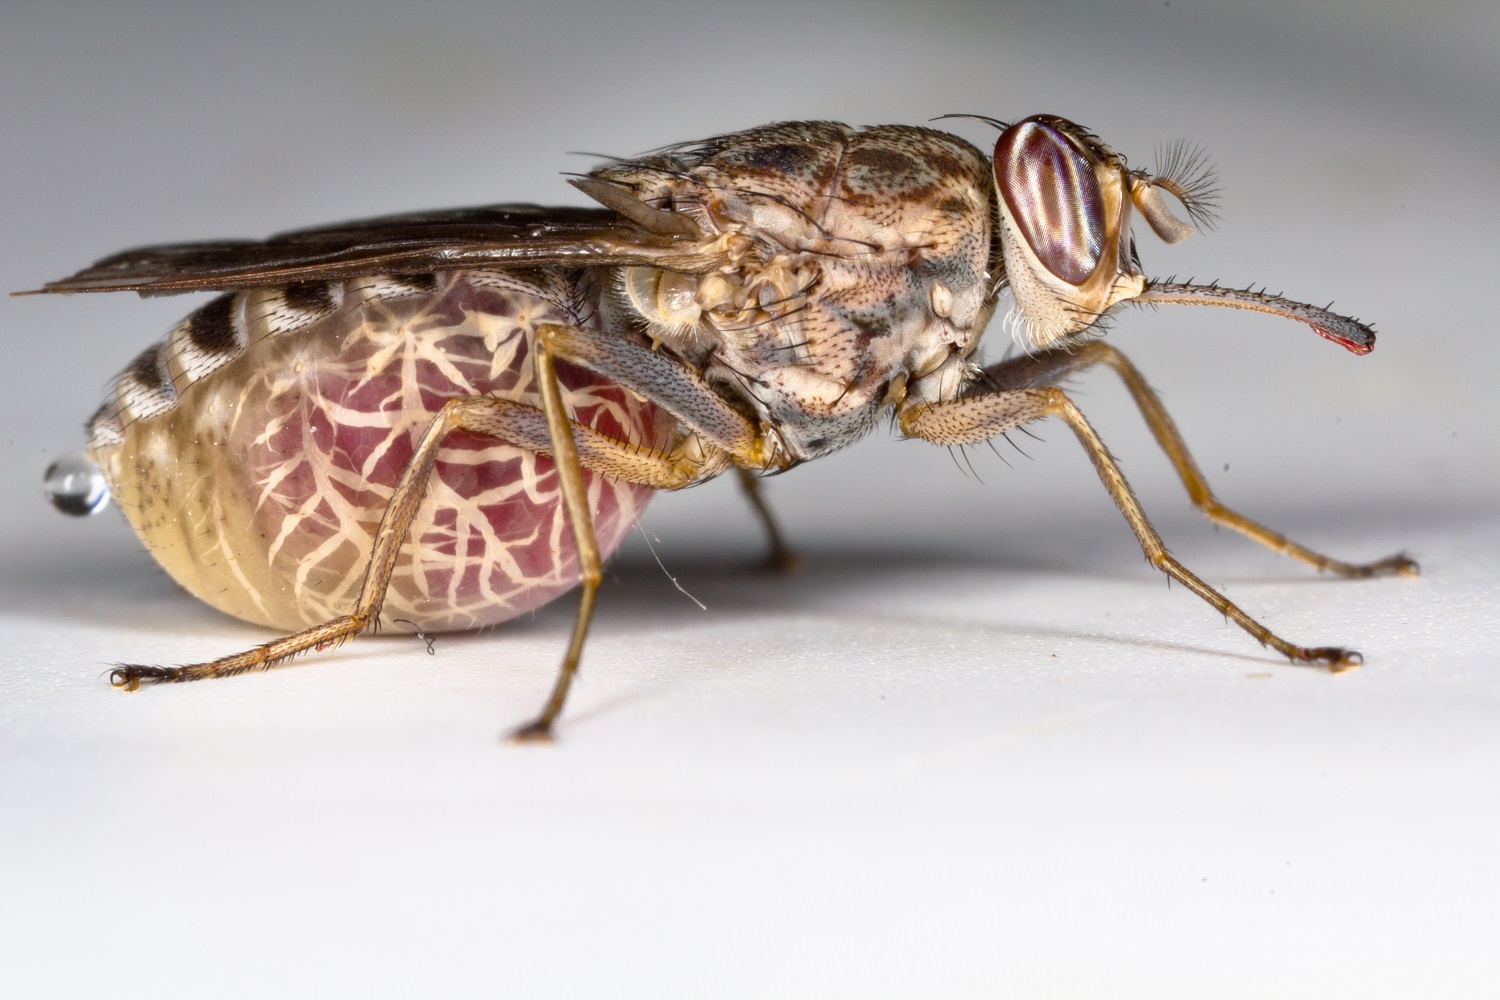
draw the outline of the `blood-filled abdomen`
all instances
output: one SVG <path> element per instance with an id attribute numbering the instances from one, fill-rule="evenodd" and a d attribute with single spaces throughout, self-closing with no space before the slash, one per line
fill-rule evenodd
<path id="1" fill-rule="evenodd" d="M 126 370 L 92 425 L 91 454 L 104 470 L 118 504 L 164 569 L 195 596 L 237 617 L 288 631 L 316 624 L 350 611 L 364 580 L 373 537 L 418 441 L 447 399 L 491 395 L 540 407 L 531 360 L 532 337 L 539 324 L 588 324 L 593 308 L 561 271 L 522 275 L 482 272 L 313 284 L 231 293 L 198 310 Z M 493 625 L 548 602 L 577 584 L 577 554 L 551 458 L 492 438 L 458 430 L 446 437 L 420 509 L 404 543 L 382 609 L 382 622 L 404 619 L 429 632 Z M 565 404 L 577 422 L 643 448 L 669 446 L 674 424 L 652 404 L 589 372 L 561 363 Z M 612 553 L 648 502 L 651 489 L 583 472 L 601 555 Z"/>

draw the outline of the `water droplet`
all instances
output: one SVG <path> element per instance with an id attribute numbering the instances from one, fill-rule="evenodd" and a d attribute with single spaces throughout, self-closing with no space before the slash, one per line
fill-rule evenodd
<path id="1" fill-rule="evenodd" d="M 72 453 L 61 457 L 49 466 L 44 477 L 44 493 L 55 508 L 63 513 L 75 516 L 87 516 L 96 513 L 106 505 L 109 499 L 109 490 L 101 470 L 95 463 L 81 453 Z"/>

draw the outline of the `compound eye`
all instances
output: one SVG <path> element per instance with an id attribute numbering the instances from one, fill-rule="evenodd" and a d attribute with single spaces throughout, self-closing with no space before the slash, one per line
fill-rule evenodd
<path id="1" fill-rule="evenodd" d="M 995 148 L 994 163 L 997 185 L 1008 211 L 1034 255 L 1049 272 L 1066 283 L 1080 287 L 1097 268 L 1105 252 L 1106 230 L 1104 199 L 1091 160 L 1049 118 L 1043 117 L 1024 120 L 1003 130 Z"/>

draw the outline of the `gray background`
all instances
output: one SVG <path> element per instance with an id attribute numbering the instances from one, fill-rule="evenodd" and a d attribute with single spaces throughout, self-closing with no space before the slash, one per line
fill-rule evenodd
<path id="1" fill-rule="evenodd" d="M 679 595 L 638 536 L 615 562 L 559 746 L 542 752 L 501 749 L 495 737 L 540 705 L 571 622 L 571 600 L 486 636 L 444 637 L 432 659 L 412 640 L 364 641 L 269 675 L 120 695 L 101 676 L 113 660 L 193 662 L 266 639 L 175 592 L 114 514 L 74 523 L 53 514 L 37 488 L 49 458 L 73 449 L 109 378 L 193 303 L 122 296 L 0 299 L 0 635 L 0 970 L 19 995 L 633 994 L 738 996 L 1476 994 L 1494 989 L 1499 832 L 1496 341 L 1493 310 L 1500 16 L 1492 3 L 928 3 L 590 4 L 86 4 L 8 0 L 0 10 L 0 287 L 30 288 L 124 245 L 237 235 L 409 209 L 511 200 L 579 203 L 558 173 L 587 168 L 569 149 L 622 154 L 780 118 L 916 123 L 945 112 L 1067 115 L 1144 165 L 1157 144 L 1188 137 L 1210 150 L 1226 190 L 1220 229 L 1171 249 L 1141 233 L 1147 272 L 1260 283 L 1376 321 L 1381 344 L 1357 359 L 1292 323 L 1216 310 L 1127 311 L 1110 333 L 1158 386 L 1224 500 L 1333 555 L 1371 559 L 1405 546 L 1427 569 L 1421 581 L 1324 580 L 1203 522 L 1189 507 L 1118 385 L 1103 374 L 1080 380 L 1075 395 L 1121 460 L 1176 555 L 1294 641 L 1357 645 L 1368 665 L 1339 679 L 1283 664 L 1149 568 L 1066 430 L 1044 425 L 1024 457 L 973 449 L 974 475 L 938 449 L 881 436 L 769 483 L 770 496 L 811 566 L 790 580 L 745 571 L 759 549 L 755 527 L 729 480 L 656 501 L 644 521 L 664 565 L 708 610 Z"/>

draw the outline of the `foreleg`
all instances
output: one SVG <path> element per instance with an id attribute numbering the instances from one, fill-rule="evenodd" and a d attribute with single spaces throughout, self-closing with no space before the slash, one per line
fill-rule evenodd
<path id="1" fill-rule="evenodd" d="M 1226 526 L 1275 551 L 1292 557 L 1318 569 L 1349 577 L 1367 577 L 1396 574 L 1414 576 L 1420 571 L 1417 563 L 1401 553 L 1368 563 L 1351 563 L 1323 555 L 1221 504 L 1188 450 L 1183 437 L 1160 400 L 1137 369 L 1120 351 L 1103 341 L 1095 340 L 1079 345 L 1045 351 L 1033 356 L 1018 357 L 989 367 L 981 375 L 978 384 L 988 390 L 1015 389 L 1048 385 L 1096 364 L 1105 364 L 1122 379 L 1156 440 L 1171 461 L 1193 504 L 1216 524 Z"/>
<path id="2" fill-rule="evenodd" d="M 1135 534 L 1149 562 L 1183 584 L 1263 644 L 1271 647 L 1295 661 L 1321 663 L 1337 672 L 1357 665 L 1363 660 L 1358 652 L 1337 647 L 1306 647 L 1286 641 L 1265 627 L 1170 556 L 1114 459 L 1081 412 L 1061 389 L 1045 385 L 987 392 L 944 403 L 908 405 L 900 410 L 899 421 L 904 434 L 946 446 L 978 443 L 1044 417 L 1057 416 L 1067 424 L 1083 446 L 1103 484 Z"/>

